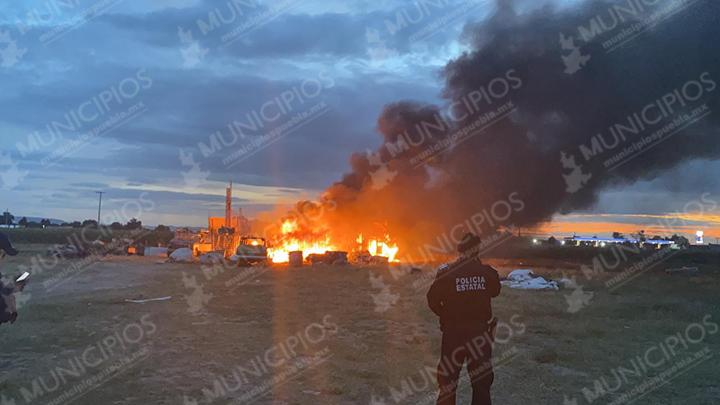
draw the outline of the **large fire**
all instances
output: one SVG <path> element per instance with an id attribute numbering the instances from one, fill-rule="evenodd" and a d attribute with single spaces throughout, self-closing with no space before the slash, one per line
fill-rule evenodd
<path id="1" fill-rule="evenodd" d="M 285 263 L 289 261 L 289 253 L 293 251 L 302 251 L 304 260 L 311 254 L 322 254 L 328 251 L 338 250 L 330 242 L 328 237 L 321 237 L 310 235 L 300 234 L 297 220 L 284 220 L 281 226 L 281 235 L 275 243 L 277 245 L 268 248 L 268 256 L 271 261 L 275 263 Z"/>
<path id="2" fill-rule="evenodd" d="M 385 235 L 383 239 L 371 239 L 365 240 L 361 233 L 356 239 L 356 244 L 347 249 L 342 249 L 348 247 L 332 242 L 329 236 L 300 232 L 297 220 L 290 219 L 283 221 L 280 230 L 281 234 L 268 250 L 268 257 L 274 263 L 289 263 L 289 253 L 295 251 L 301 251 L 305 260 L 312 254 L 323 254 L 329 251 L 337 251 L 344 250 L 356 253 L 366 253 L 372 256 L 379 256 L 387 258 L 389 262 L 398 262 L 397 255 L 400 249 L 396 244 L 392 243 L 389 235 Z"/>
<path id="3" fill-rule="evenodd" d="M 396 257 L 399 251 L 397 244 L 393 244 L 389 235 L 385 235 L 384 240 L 374 239 L 370 239 L 365 243 L 362 233 L 356 238 L 359 245 L 359 250 L 363 250 L 368 252 L 373 256 L 378 256 L 387 257 L 390 262 L 394 262 L 398 261 Z"/>

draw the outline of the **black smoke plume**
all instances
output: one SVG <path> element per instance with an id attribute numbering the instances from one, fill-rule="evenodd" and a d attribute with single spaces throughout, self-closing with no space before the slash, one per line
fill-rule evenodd
<path id="1" fill-rule="evenodd" d="M 720 147 L 717 115 L 720 74 L 719 24 L 720 3 L 709 1 L 696 2 L 632 36 L 672 2 L 653 0 L 627 0 L 608 2 L 585 2 L 573 7 L 546 7 L 526 14 L 508 2 L 500 1 L 492 18 L 465 27 L 463 37 L 470 50 L 448 63 L 443 71 L 446 105 L 436 106 L 406 101 L 387 106 L 377 121 L 384 143 L 373 156 L 361 153 L 351 156 L 352 171 L 326 191 L 324 198 L 336 206 L 329 216 L 330 228 L 341 234 L 384 228 L 407 243 L 432 243 L 444 234 L 458 240 L 468 228 L 482 232 L 509 225 L 528 227 L 550 219 L 554 214 L 590 207 L 604 187 L 658 177 L 663 171 L 689 159 L 720 157 Z M 665 127 L 680 131 L 635 155 L 631 146 Z M 688 117 L 703 118 L 683 129 Z"/>

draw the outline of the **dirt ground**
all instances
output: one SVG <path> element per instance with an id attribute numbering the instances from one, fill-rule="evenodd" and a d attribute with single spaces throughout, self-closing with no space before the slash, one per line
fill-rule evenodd
<path id="1" fill-rule="evenodd" d="M 435 396 L 434 374 L 440 342 L 438 323 L 425 304 L 425 292 L 433 276 L 431 272 L 410 273 L 405 268 L 305 267 L 300 269 L 215 267 L 202 270 L 199 264 L 160 264 L 163 258 L 114 257 L 95 262 L 65 261 L 35 269 L 31 283 L 23 295 L 18 323 L 0 326 L 0 404 L 207 404 L 211 403 L 306 404 L 432 404 Z M 619 288 L 607 288 L 601 279 L 585 280 L 572 265 L 536 267 L 509 262 L 495 262 L 502 275 L 514 268 L 529 267 L 551 278 L 576 275 L 584 293 L 581 308 L 570 311 L 574 289 L 541 292 L 504 289 L 494 306 L 501 323 L 495 348 L 496 373 L 493 396 L 497 404 L 586 404 L 590 403 L 691 404 L 716 404 L 720 399 L 716 354 L 720 352 L 720 274 L 714 268 L 703 268 L 700 277 L 668 276 L 656 269 Z M 44 249 L 27 245 L 22 255 L 0 263 L 4 275 L 14 275 Z M 466 376 L 460 387 L 460 403 L 469 403 L 469 384 Z"/>

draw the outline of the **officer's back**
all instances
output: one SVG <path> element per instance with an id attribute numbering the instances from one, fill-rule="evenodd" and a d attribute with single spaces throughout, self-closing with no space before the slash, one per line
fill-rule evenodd
<path id="1" fill-rule="evenodd" d="M 2 278 L 2 274 L 0 274 L 0 324 L 7 322 L 13 323 L 17 317 L 16 303 L 14 293 L 21 290 L 23 288 L 18 289 L 17 286 L 9 282 L 3 282 Z M 6 254 L 13 256 L 17 255 L 18 251 L 13 247 L 9 239 L 5 234 L 0 232 L 0 259 Z"/>
<path id="2" fill-rule="evenodd" d="M 457 261 L 438 270 L 437 276 L 427 295 L 428 304 L 433 312 L 439 316 L 443 333 L 441 345 L 441 359 L 438 365 L 437 377 L 439 390 L 437 405 L 455 405 L 459 377 L 466 361 L 473 389 L 472 405 L 491 405 L 490 388 L 494 379 L 492 364 L 492 345 L 496 321 L 492 315 L 491 299 L 499 295 L 500 285 L 498 273 L 492 267 L 482 264 L 478 257 L 481 241 L 475 234 L 467 233 L 458 245 L 460 257 Z"/>
<path id="3" fill-rule="evenodd" d="M 439 270 L 435 280 L 428 293 L 428 302 L 432 310 L 440 317 L 440 321 L 443 328 L 453 326 L 461 327 L 465 325 L 469 326 L 488 322 L 493 316 L 491 306 L 491 299 L 499 295 L 501 287 L 498 274 L 492 267 L 482 264 L 480 260 L 474 257 L 465 257 Z"/>

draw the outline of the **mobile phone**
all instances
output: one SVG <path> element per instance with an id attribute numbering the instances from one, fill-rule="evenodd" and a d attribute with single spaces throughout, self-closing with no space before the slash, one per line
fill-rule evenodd
<path id="1" fill-rule="evenodd" d="M 18 277 L 15 281 L 17 284 L 17 282 L 21 282 L 25 281 L 29 278 L 30 274 L 29 272 L 24 272 L 23 274 Z"/>

